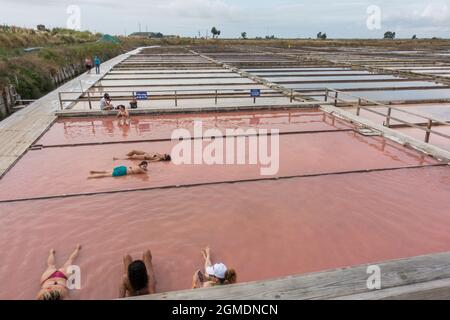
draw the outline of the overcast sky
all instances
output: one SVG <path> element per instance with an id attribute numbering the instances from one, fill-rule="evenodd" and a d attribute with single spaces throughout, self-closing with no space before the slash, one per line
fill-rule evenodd
<path id="1" fill-rule="evenodd" d="M 379 38 L 387 30 L 395 31 L 399 37 L 410 38 L 414 33 L 419 37 L 450 37 L 450 0 L 296 0 L 147 0 L 0 0 L 0 24 L 4 24 L 34 27 L 38 24 L 44 24 L 48 27 L 66 27 L 69 16 L 67 10 L 69 6 L 74 5 L 80 8 L 82 29 L 112 34 L 128 34 L 139 30 L 139 22 L 143 31 L 159 31 L 165 34 L 174 34 L 188 36 L 197 36 L 199 31 L 203 34 L 214 25 L 222 31 L 222 37 L 239 37 L 244 30 L 250 37 L 272 35 L 279 37 L 314 37 L 320 31 L 325 32 L 332 38 Z M 372 21 L 377 12 L 373 6 L 381 8 L 381 29 L 367 27 L 367 20 Z"/>

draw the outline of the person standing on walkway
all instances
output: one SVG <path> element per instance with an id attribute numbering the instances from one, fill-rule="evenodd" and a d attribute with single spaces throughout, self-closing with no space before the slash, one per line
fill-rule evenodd
<path id="1" fill-rule="evenodd" d="M 89 74 L 91 73 L 92 65 L 92 61 L 90 57 L 87 57 L 85 60 L 85 66 L 86 70 L 88 73 Z"/>
<path id="2" fill-rule="evenodd" d="M 94 61 L 96 72 L 96 74 L 100 74 L 100 67 L 101 61 L 99 57 L 97 56 L 95 56 Z"/>

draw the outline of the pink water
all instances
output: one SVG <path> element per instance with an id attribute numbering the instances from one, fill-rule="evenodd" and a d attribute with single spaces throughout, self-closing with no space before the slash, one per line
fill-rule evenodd
<path id="1" fill-rule="evenodd" d="M 384 172 L 315 177 L 286 180 L 128 193 L 53 200 L 0 204 L 0 248 L 3 260 L 0 265 L 1 299 L 33 299 L 39 288 L 39 278 L 44 269 L 48 251 L 52 247 L 56 248 L 58 265 L 62 263 L 77 242 L 82 242 L 83 248 L 77 262 L 82 271 L 82 290 L 72 294 L 72 299 L 107 299 L 117 297 L 122 270 L 121 258 L 126 252 L 138 257 L 144 249 L 151 248 L 153 252 L 158 292 L 190 288 L 192 273 L 202 266 L 200 249 L 209 243 L 213 249 L 213 259 L 222 261 L 237 269 L 239 282 L 264 279 L 450 250 L 450 201 L 450 171 L 445 166 Z"/>
<path id="2" fill-rule="evenodd" d="M 261 178 L 260 165 L 175 165 L 171 163 L 155 163 L 150 165 L 149 175 L 88 180 L 89 170 L 109 170 L 118 165 L 133 165 L 132 161 L 113 161 L 113 156 L 123 156 L 132 149 L 148 150 L 149 152 L 170 153 L 176 142 L 151 142 L 89 146 L 63 147 L 29 151 L 20 161 L 0 182 L 1 191 L 0 200 L 44 196 L 153 187 Z M 405 167 L 438 163 L 433 159 L 378 137 L 366 137 L 354 132 L 327 132 L 323 133 L 280 135 L 279 171 L 275 176 L 285 176 L 333 173 L 345 171 Z"/>
<path id="3" fill-rule="evenodd" d="M 196 114 L 192 115 L 171 115 L 137 116 L 132 117 L 130 126 L 120 125 L 116 118 L 95 118 L 63 119 L 54 124 L 51 128 L 37 144 L 52 145 L 133 140 L 164 139 L 169 139 L 173 130 L 179 128 L 185 128 L 192 132 L 195 120 L 202 120 L 204 129 L 215 128 L 221 129 L 232 128 L 253 128 L 266 129 L 277 128 L 280 132 L 307 131 L 320 131 L 346 129 L 352 128 L 349 124 L 329 116 L 322 112 L 315 110 L 303 110 L 237 112 Z"/>

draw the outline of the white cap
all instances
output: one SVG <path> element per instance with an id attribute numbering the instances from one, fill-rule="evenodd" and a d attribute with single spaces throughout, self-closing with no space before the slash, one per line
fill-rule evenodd
<path id="1" fill-rule="evenodd" d="M 219 263 L 212 266 L 206 268 L 206 273 L 211 276 L 214 276 L 220 279 L 225 279 L 225 274 L 227 270 L 227 268 L 223 263 Z"/>

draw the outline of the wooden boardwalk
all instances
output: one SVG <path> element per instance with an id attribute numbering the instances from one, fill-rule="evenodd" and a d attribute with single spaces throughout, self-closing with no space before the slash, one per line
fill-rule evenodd
<path id="1" fill-rule="evenodd" d="M 105 75 L 112 67 L 121 62 L 133 54 L 137 53 L 140 49 L 135 50 L 118 56 L 106 62 L 101 65 L 101 74 L 98 75 L 85 73 L 61 86 L 55 90 L 21 110 L 13 114 L 4 120 L 0 122 L 0 177 L 2 177 L 6 172 L 27 150 L 51 125 L 56 119 L 54 112 L 60 109 L 58 92 L 67 92 L 72 91 L 77 92 L 85 90 L 89 88 Z M 76 93 L 73 98 L 78 98 L 79 93 Z"/>
<path id="2" fill-rule="evenodd" d="M 335 300 L 352 300 L 407 299 L 450 299 L 450 252 L 382 262 L 375 264 L 370 264 L 297 276 L 293 276 L 272 280 L 238 284 L 207 289 L 197 289 L 166 293 L 130 298 L 132 300 L 316 300 L 320 299 Z M 368 289 L 367 282 L 373 272 L 368 272 L 368 267 L 372 265 L 378 266 L 380 271 L 381 289 Z"/>

